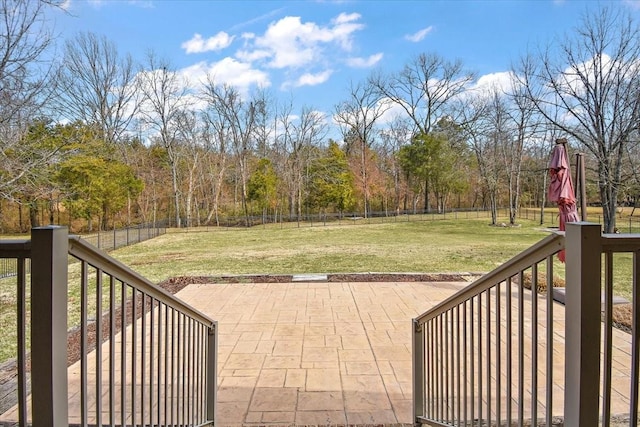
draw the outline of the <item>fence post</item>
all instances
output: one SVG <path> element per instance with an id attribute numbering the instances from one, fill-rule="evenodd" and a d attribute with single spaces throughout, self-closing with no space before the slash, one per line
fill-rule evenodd
<path id="1" fill-rule="evenodd" d="M 216 407 L 216 403 L 217 399 L 216 395 L 217 385 L 217 365 L 218 343 L 218 325 L 215 321 L 209 330 L 207 342 L 207 370 L 206 374 L 207 378 L 206 387 L 206 410 L 207 420 L 211 425 L 215 425 Z"/>
<path id="2" fill-rule="evenodd" d="M 31 341 L 32 391 L 33 427 L 45 427 L 68 426 L 67 343 L 67 304 L 68 232 L 66 228 L 55 226 L 32 228 L 31 308 L 32 312 Z"/>
<path id="3" fill-rule="evenodd" d="M 602 251 L 601 234 L 601 225 L 592 223 L 580 222 L 566 224 L 565 247 L 566 257 L 565 362 L 565 427 L 585 427 L 598 426 L 599 418 L 600 351 L 601 339 L 601 255 Z"/>

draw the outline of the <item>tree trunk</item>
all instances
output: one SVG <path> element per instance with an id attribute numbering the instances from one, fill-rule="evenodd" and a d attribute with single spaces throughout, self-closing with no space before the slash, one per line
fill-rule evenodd
<path id="1" fill-rule="evenodd" d="M 130 194 L 127 194 L 127 211 L 126 224 L 128 228 L 131 224 L 131 198 Z"/>
<path id="2" fill-rule="evenodd" d="M 614 190 L 606 182 L 600 181 L 600 194 L 602 203 L 603 217 L 603 233 L 613 233 L 615 229 L 616 221 L 616 205 L 615 200 L 613 197 Z"/>
<path id="3" fill-rule="evenodd" d="M 24 233 L 25 232 L 23 224 L 22 204 L 21 202 L 20 202 L 18 203 L 19 225 L 19 229 L 20 233 Z"/>
<path id="4" fill-rule="evenodd" d="M 171 167 L 172 171 L 172 177 L 173 193 L 175 212 L 176 227 L 179 228 L 181 227 L 180 209 L 179 204 L 180 206 L 179 195 L 178 183 L 177 170 L 177 166 L 173 160 Z"/>
<path id="5" fill-rule="evenodd" d="M 497 200 L 495 192 L 491 192 L 489 196 L 490 200 L 491 219 L 492 219 L 491 225 L 497 225 L 497 215 L 498 217 L 497 209 Z"/>
<path id="6" fill-rule="evenodd" d="M 33 200 L 31 200 L 28 205 L 29 207 L 29 215 L 31 228 L 40 226 L 39 215 L 39 210 L 37 201 Z"/>
<path id="7" fill-rule="evenodd" d="M 366 146 L 364 140 L 362 143 L 361 161 L 362 175 L 363 186 L 364 206 L 364 219 L 368 218 L 368 207 L 369 199 L 368 179 L 366 167 Z"/>
<path id="8" fill-rule="evenodd" d="M 100 228 L 103 230 L 107 230 L 108 228 L 108 211 L 107 207 L 103 205 L 102 209 L 101 222 Z M 114 227 L 115 229 L 115 224 Z"/>
<path id="9" fill-rule="evenodd" d="M 427 178 L 425 181 L 424 204 L 424 211 L 428 213 L 430 209 L 429 196 L 429 181 Z"/>

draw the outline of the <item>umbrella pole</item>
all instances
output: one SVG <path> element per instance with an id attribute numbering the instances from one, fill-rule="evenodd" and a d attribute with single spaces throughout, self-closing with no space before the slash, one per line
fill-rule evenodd
<path id="1" fill-rule="evenodd" d="M 576 178 L 575 180 L 577 188 L 576 194 L 579 198 L 580 206 L 580 217 L 583 222 L 587 221 L 586 196 L 585 176 L 584 155 L 583 153 L 576 153 Z"/>

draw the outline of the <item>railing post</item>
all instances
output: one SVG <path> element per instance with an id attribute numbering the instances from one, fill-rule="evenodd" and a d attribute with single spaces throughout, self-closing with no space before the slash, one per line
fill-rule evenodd
<path id="1" fill-rule="evenodd" d="M 207 370 L 206 375 L 207 379 L 206 386 L 206 400 L 207 420 L 211 425 L 215 425 L 217 390 L 217 372 L 218 332 L 218 325 L 215 321 L 209 331 L 207 342 Z"/>
<path id="2" fill-rule="evenodd" d="M 565 239 L 566 261 L 565 356 L 565 427 L 585 427 L 598 426 L 599 414 L 600 355 L 601 335 L 601 255 L 602 251 L 601 234 L 601 225 L 592 223 L 580 222 L 576 223 L 567 223 Z"/>
<path id="3" fill-rule="evenodd" d="M 33 427 L 68 427 L 67 344 L 67 301 L 68 231 L 65 227 L 50 226 L 32 229 L 31 304 L 32 321 L 31 334 L 32 399 Z"/>
<path id="4" fill-rule="evenodd" d="M 424 325 L 419 324 L 414 318 L 412 324 L 412 356 L 413 394 L 413 419 L 414 425 L 421 425 L 418 421 L 418 417 L 425 417 L 424 401 L 425 391 L 424 385 L 425 381 L 424 367 L 425 353 Z"/>

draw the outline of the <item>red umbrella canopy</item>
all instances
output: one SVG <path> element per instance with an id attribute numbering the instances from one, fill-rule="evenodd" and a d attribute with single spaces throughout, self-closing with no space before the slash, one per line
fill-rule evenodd
<path id="1" fill-rule="evenodd" d="M 551 178 L 548 193 L 549 200 L 557 202 L 559 210 L 559 229 L 564 231 L 566 222 L 578 222 L 580 219 L 577 212 L 576 201 L 570 170 L 568 158 L 564 144 L 558 143 L 555 147 L 552 154 L 549 169 Z M 559 252 L 559 259 L 564 262 L 564 251 Z"/>

